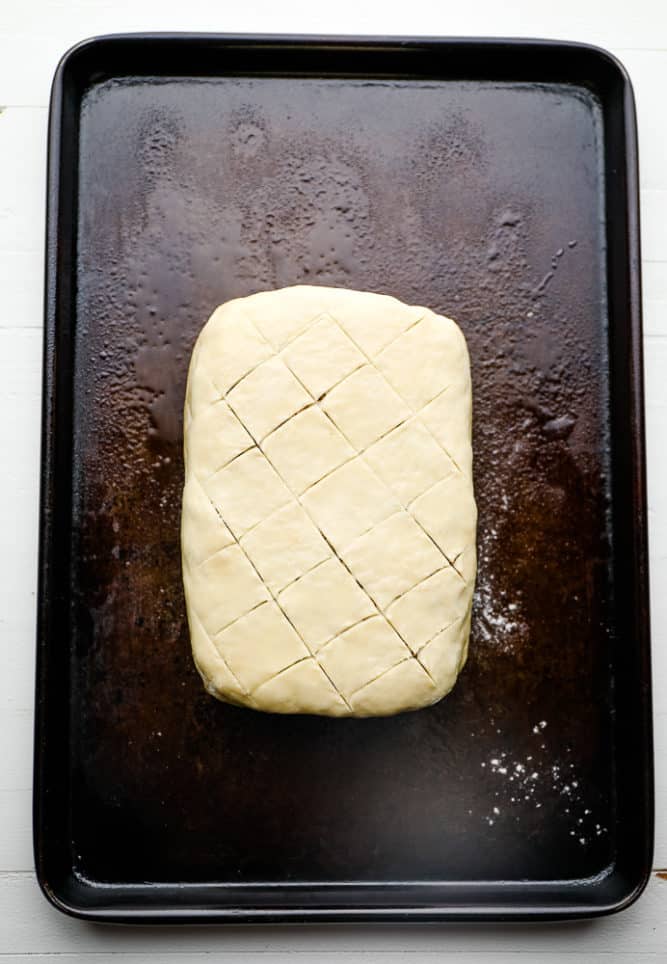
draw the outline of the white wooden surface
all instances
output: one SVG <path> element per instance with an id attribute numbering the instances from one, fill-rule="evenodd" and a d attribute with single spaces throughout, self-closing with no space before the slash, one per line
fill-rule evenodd
<path id="1" fill-rule="evenodd" d="M 298 955 L 300 960 L 336 959 L 343 962 L 392 960 L 429 961 L 444 952 L 451 964 L 509 963 L 519 954 L 532 961 L 567 962 L 599 959 L 634 962 L 667 960 L 667 882 L 656 871 L 667 866 L 667 514 L 667 111 L 667 7 L 663 0 L 472 0 L 450 5 L 444 0 L 315 3 L 311 0 L 266 0 L 225 4 L 215 0 L 0 0 L 0 647 L 0 961 L 118 962 L 201 961 L 212 953 L 249 962 L 282 960 Z M 619 56 L 631 72 L 637 97 L 640 132 L 648 440 L 657 801 L 655 873 L 642 899 L 622 915 L 596 922 L 573 925 L 403 928 L 139 929 L 89 925 L 62 917 L 44 901 L 33 878 L 30 828 L 35 585 L 38 482 L 42 272 L 46 119 L 50 81 L 59 55 L 76 41 L 92 34 L 138 30 L 537 36 L 586 41 L 605 46 Z"/>

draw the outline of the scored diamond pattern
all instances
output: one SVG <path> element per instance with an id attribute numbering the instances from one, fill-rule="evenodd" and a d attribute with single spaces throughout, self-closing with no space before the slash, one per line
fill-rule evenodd
<path id="1" fill-rule="evenodd" d="M 423 308 L 408 307 L 390 297 L 314 287 L 295 300 L 290 289 L 231 301 L 217 310 L 202 331 L 193 355 L 187 387 L 185 449 L 186 473 L 182 523 L 185 591 L 197 666 L 213 695 L 260 709 L 333 715 L 377 715 L 434 703 L 451 688 L 465 656 L 474 574 L 476 515 L 471 481 L 469 376 L 465 344 L 456 324 Z"/>
<path id="2" fill-rule="evenodd" d="M 311 406 L 296 415 L 269 435 L 262 443 L 262 450 L 293 492 L 300 494 L 356 455 L 356 451 L 346 440 L 322 411 L 316 406 Z M 309 453 L 309 458 L 304 458 L 304 452 Z"/>
<path id="3" fill-rule="evenodd" d="M 411 413 L 406 405 L 377 370 L 368 364 L 350 375 L 323 397 L 321 404 L 323 409 L 344 436 L 359 450 L 363 450 L 406 420 Z"/>

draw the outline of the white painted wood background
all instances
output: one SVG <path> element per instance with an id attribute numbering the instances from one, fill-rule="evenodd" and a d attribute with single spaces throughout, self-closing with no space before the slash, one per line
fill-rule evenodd
<path id="1" fill-rule="evenodd" d="M 443 0 L 382 0 L 319 2 L 312 0 L 249 0 L 241 3 L 201 0 L 0 0 L 0 646 L 0 961 L 106 962 L 201 961 L 212 953 L 233 960 L 272 962 L 298 956 L 300 960 L 338 959 L 342 962 L 392 960 L 429 961 L 446 952 L 449 964 L 510 964 L 518 954 L 531 961 L 567 962 L 603 959 L 627 962 L 667 961 L 667 881 L 656 872 L 667 865 L 667 458 L 667 6 L 664 0 L 470 0 L 453 4 Z M 31 841 L 31 782 L 35 604 L 46 122 L 50 81 L 59 56 L 76 41 L 95 34 L 138 30 L 530 36 L 586 41 L 607 47 L 624 61 L 634 82 L 639 115 L 643 251 L 657 801 L 655 873 L 641 900 L 621 915 L 592 923 L 524 926 L 370 927 L 234 929 L 101 927 L 65 918 L 47 904 L 33 879 Z"/>

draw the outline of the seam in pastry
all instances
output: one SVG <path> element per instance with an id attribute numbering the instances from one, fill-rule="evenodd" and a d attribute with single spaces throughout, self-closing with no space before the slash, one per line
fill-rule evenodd
<path id="1" fill-rule="evenodd" d="M 259 439 L 257 444 L 260 445 L 265 441 L 275 432 L 289 422 L 296 416 L 312 407 L 316 404 L 311 395 L 309 396 L 312 400 L 308 402 L 280 422 L 260 439 Z M 246 431 L 249 431 L 245 425 Z"/>
<path id="2" fill-rule="evenodd" d="M 321 671 L 326 677 L 333 688 L 338 694 L 341 699 L 352 714 L 353 709 L 345 696 L 336 684 L 328 672 L 320 663 L 316 656 L 313 656 L 314 661 Z"/>
<path id="3" fill-rule="evenodd" d="M 422 407 L 419 412 L 415 414 L 415 418 L 419 420 L 420 423 L 427 433 L 440 448 L 452 463 L 457 472 L 461 475 L 465 475 L 458 463 L 451 453 L 433 433 L 422 417 L 423 409 Z M 448 385 L 443 391 L 436 396 L 432 401 L 440 397 L 446 393 L 450 386 Z"/>
<path id="4" fill-rule="evenodd" d="M 278 678 L 283 674 L 297 665 L 309 660 L 314 660 L 311 654 L 300 658 L 291 663 L 261 682 L 251 690 L 249 692 L 249 696 L 255 696 L 262 687 Z"/>
<path id="5" fill-rule="evenodd" d="M 277 350 L 273 346 L 258 328 L 255 322 L 250 316 L 245 308 L 240 307 L 240 310 L 248 322 L 253 328 L 261 340 L 267 345 L 274 355 L 278 355 L 303 334 L 308 330 L 321 318 L 325 316 L 331 317 L 333 321 L 337 322 L 326 310 L 320 311 L 312 317 Z"/>
<path id="6" fill-rule="evenodd" d="M 361 686 L 350 693 L 350 700 L 351 700 L 368 686 L 380 679 L 389 672 L 399 666 L 409 661 L 412 655 L 411 655 L 399 660 L 394 664 L 392 666 L 388 667 L 367 681 Z"/>
<path id="7" fill-rule="evenodd" d="M 294 496 L 301 505 L 300 499 L 304 495 L 313 487 L 327 478 L 339 469 L 358 458 L 358 453 L 356 452 L 347 458 L 342 462 L 327 471 L 315 481 L 311 483 L 296 496 Z M 266 457 L 274 468 L 275 468 L 268 455 Z"/>
<path id="8" fill-rule="evenodd" d="M 224 624 L 212 634 L 212 640 L 217 649 L 219 651 L 214 639 L 224 631 L 230 628 L 256 610 L 268 604 L 270 600 L 264 599 L 256 604 L 246 611 L 229 622 Z"/>
<path id="9" fill-rule="evenodd" d="M 441 633 L 445 632 L 454 625 L 467 617 L 469 610 L 467 610 L 465 615 L 461 617 L 458 617 L 439 630 L 417 649 L 414 653 L 415 656 L 420 656 L 423 652 Z"/>
<path id="10" fill-rule="evenodd" d="M 421 661 L 418 654 L 413 653 L 411 652 L 412 657 L 421 668 L 431 681 L 433 686 L 437 688 L 437 684 L 434 678 L 430 672 L 427 668 Z"/>
<path id="11" fill-rule="evenodd" d="M 216 404 L 221 401 L 226 401 L 228 395 L 250 375 L 265 363 L 270 358 L 264 358 L 253 366 L 235 381 L 223 392 L 220 389 L 216 382 L 211 379 L 215 387 L 220 393 L 220 397 L 212 404 Z"/>
<path id="12" fill-rule="evenodd" d="M 249 689 L 245 685 L 232 670 L 227 661 L 221 653 L 203 624 L 195 609 L 194 615 L 212 650 L 214 655 L 224 666 L 231 676 L 235 681 L 245 696 L 252 699 Z"/>
<path id="13" fill-rule="evenodd" d="M 380 616 L 384 616 L 384 613 L 373 613 L 372 615 L 366 616 L 332 636 L 318 649 L 318 656 L 334 642 L 345 634 L 356 628 L 360 625 L 372 619 L 376 619 Z M 388 622 L 386 615 L 384 619 Z"/>
<path id="14" fill-rule="evenodd" d="M 334 383 L 324 392 L 317 396 L 316 401 L 319 403 L 332 391 L 337 387 L 342 384 L 345 380 L 365 366 L 366 361 L 359 363 L 359 364 Z"/>
<path id="15" fill-rule="evenodd" d="M 426 581 L 436 574 L 450 568 L 448 564 L 435 569 L 422 578 L 416 583 L 405 590 L 399 593 L 395 596 L 387 603 L 383 612 L 385 612 L 389 607 L 411 591 L 419 587 L 422 583 Z"/>
<path id="16" fill-rule="evenodd" d="M 332 556 L 320 560 L 308 569 L 291 580 L 283 586 L 277 591 L 277 595 L 280 595 L 304 577 L 315 571 L 318 567 L 331 560 Z"/>
<path id="17" fill-rule="evenodd" d="M 421 315 L 406 328 L 404 329 L 387 343 L 382 348 L 378 354 L 380 354 L 386 350 L 405 334 L 417 325 L 427 317 L 427 312 Z M 337 322 L 337 324 L 341 324 Z"/>
<path id="18" fill-rule="evenodd" d="M 202 480 L 204 482 L 208 482 L 216 475 L 225 468 L 252 449 L 256 447 L 256 443 L 252 440 L 251 444 L 224 463 L 215 469 L 212 473 Z"/>

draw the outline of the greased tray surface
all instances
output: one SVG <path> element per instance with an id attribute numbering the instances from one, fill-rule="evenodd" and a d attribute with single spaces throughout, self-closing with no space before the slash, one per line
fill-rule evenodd
<path id="1" fill-rule="evenodd" d="M 50 132 L 44 433 L 36 737 L 35 846 L 38 875 L 46 894 L 64 910 L 101 919 L 419 918 L 588 915 L 622 907 L 641 891 L 650 866 L 652 835 L 650 712 L 635 135 L 632 95 L 622 68 L 605 53 L 578 45 L 517 41 L 296 39 L 166 35 L 101 38 L 73 48 L 55 75 Z M 432 708 L 390 719 L 339 720 L 262 715 L 218 703 L 205 693 L 191 660 L 180 574 L 181 414 L 190 349 L 211 309 L 228 298 L 299 282 L 382 291 L 456 317 L 468 339 L 473 373 L 475 482 L 479 511 L 479 565 L 469 662 L 451 696 Z"/>

